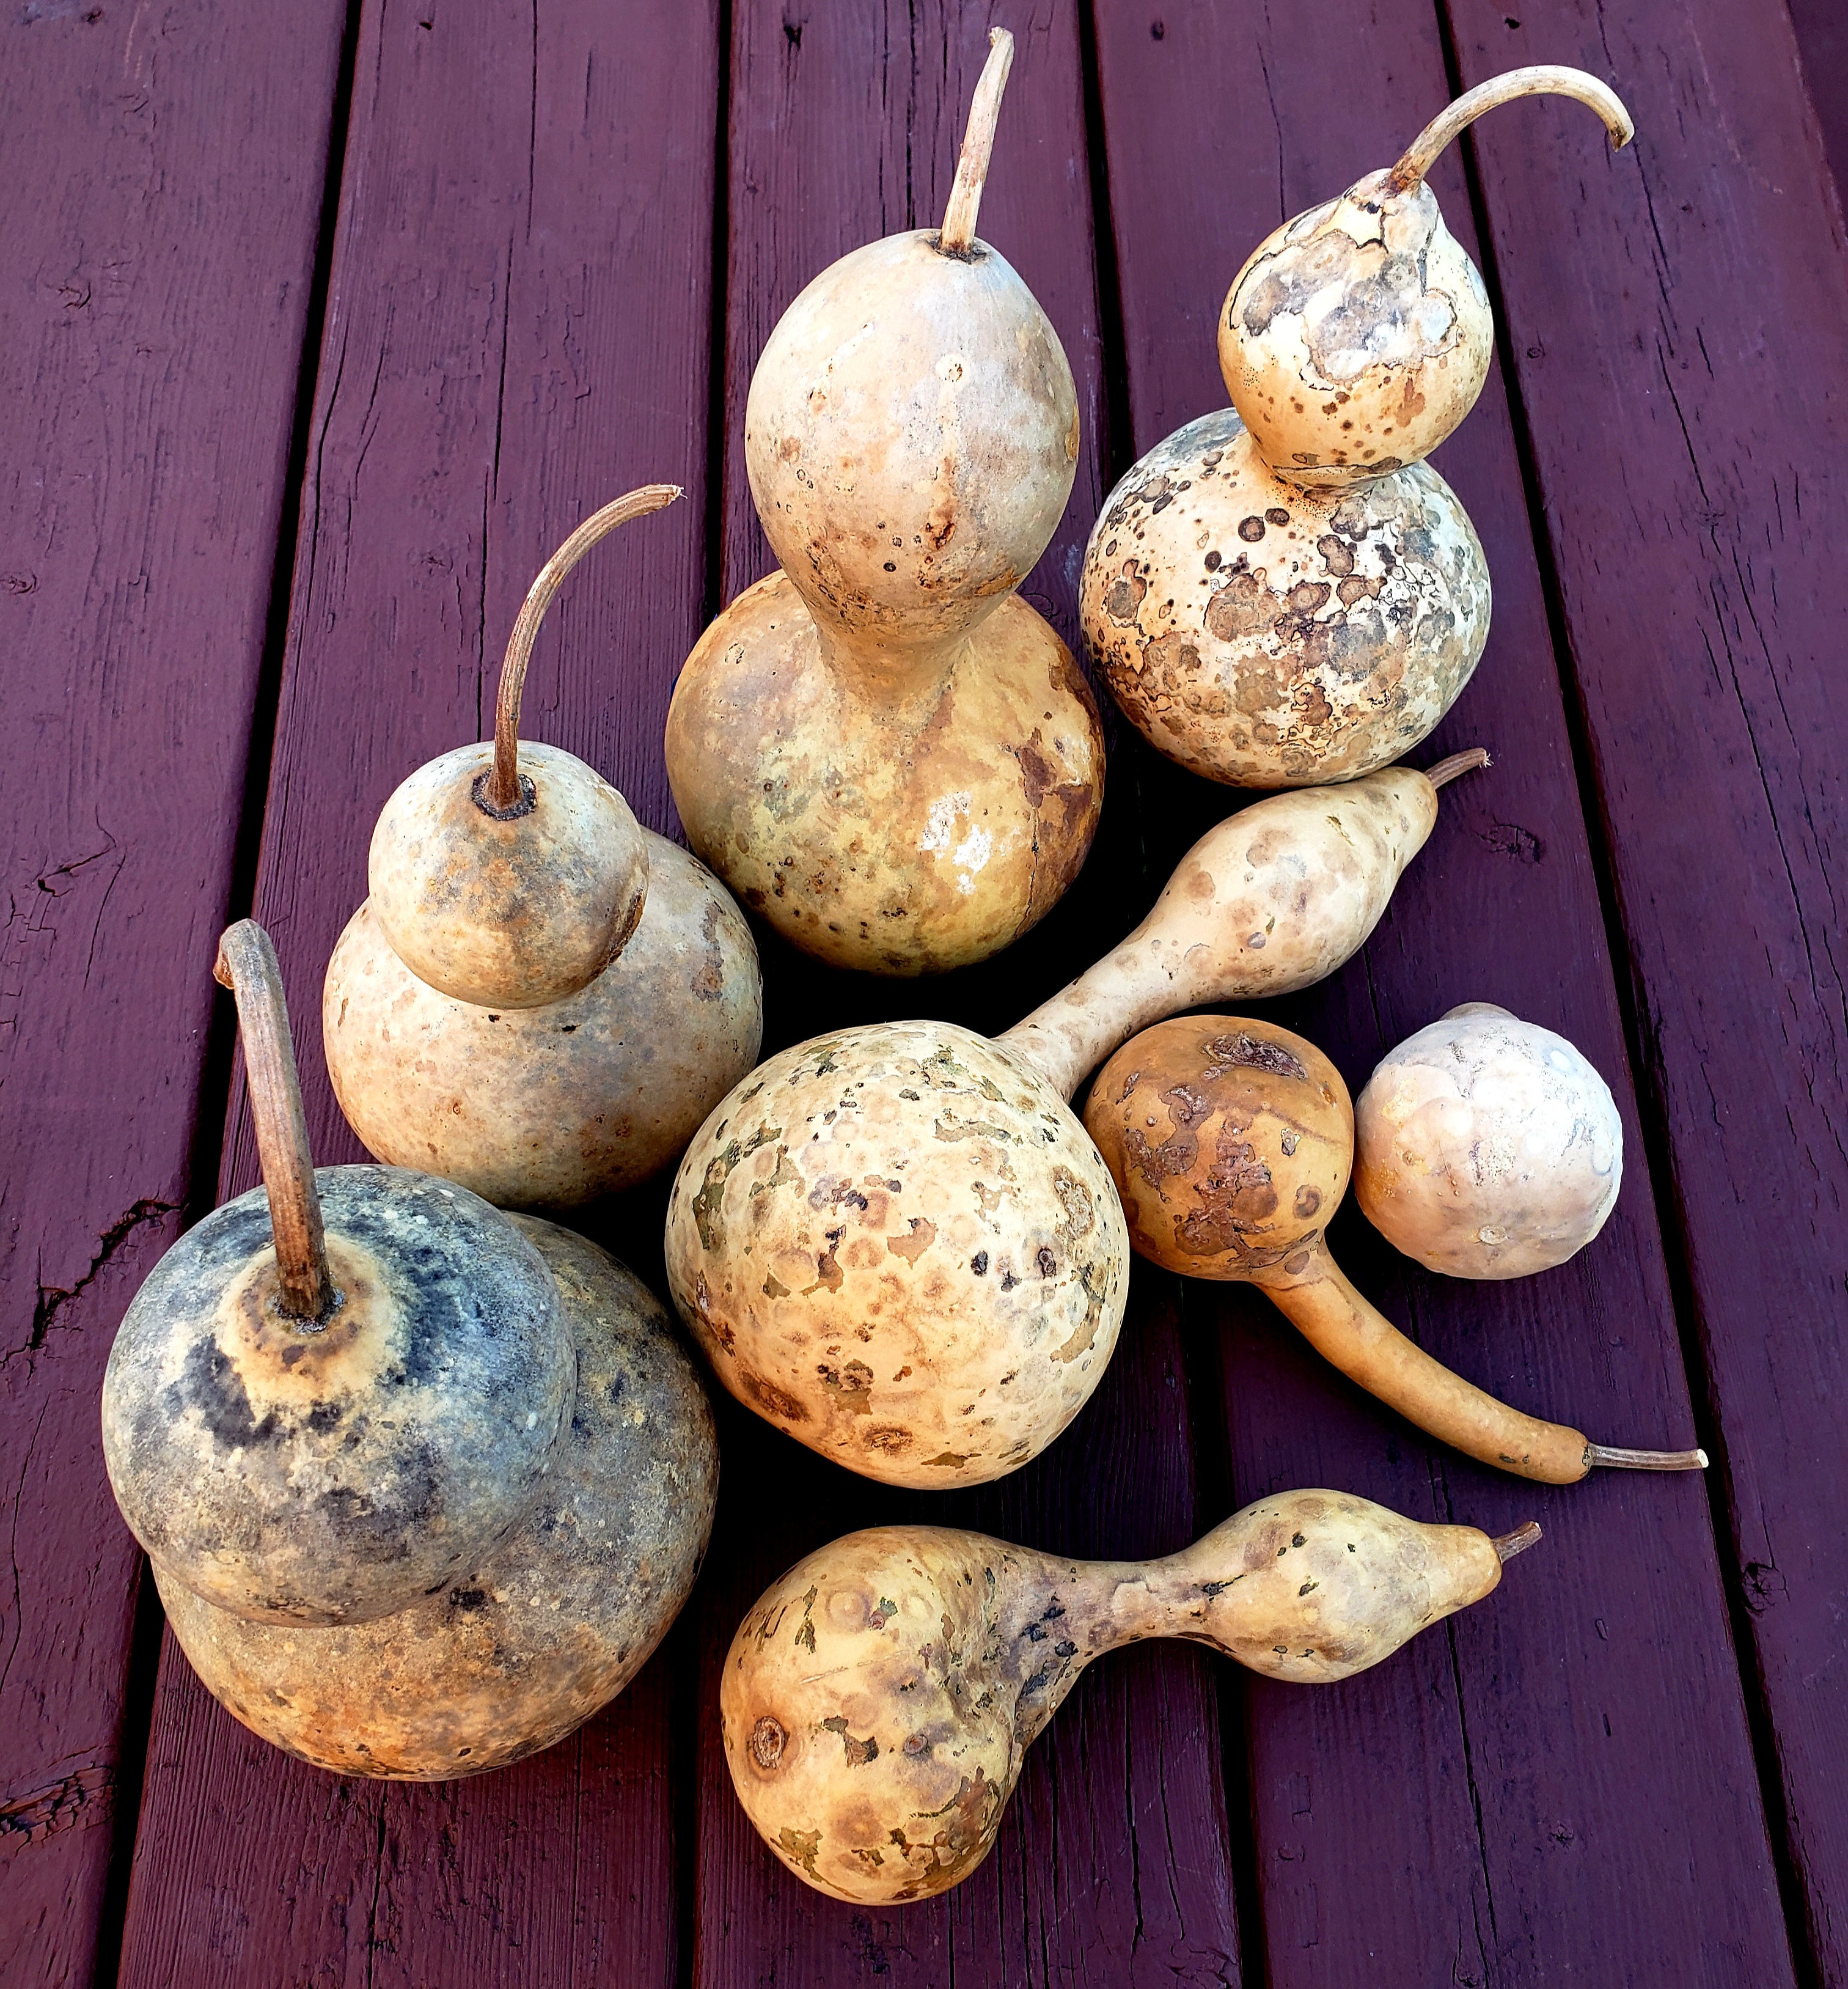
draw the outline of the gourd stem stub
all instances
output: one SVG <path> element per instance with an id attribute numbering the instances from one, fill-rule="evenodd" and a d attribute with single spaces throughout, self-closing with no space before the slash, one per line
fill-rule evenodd
<path id="1" fill-rule="evenodd" d="M 1529 1521 L 1506 1534 L 1491 1537 L 1491 1543 L 1501 1562 L 1504 1563 L 1538 1543 L 1542 1537 L 1542 1529 L 1538 1523 Z"/>
<path id="2" fill-rule="evenodd" d="M 940 252 L 967 260 L 974 240 L 980 204 L 990 163 L 1000 102 L 1012 62 L 1014 43 L 1010 32 L 997 26 L 990 31 L 991 49 L 975 90 L 956 174 L 936 245 Z"/>
<path id="3" fill-rule="evenodd" d="M 1434 788 L 1440 788 L 1467 771 L 1488 767 L 1493 764 L 1491 756 L 1484 748 L 1474 747 L 1447 757 L 1427 771 L 1427 778 Z"/>
<path id="4" fill-rule="evenodd" d="M 593 545 L 620 525 L 670 504 L 684 493 L 678 486 L 652 485 L 631 490 L 583 521 L 549 559 L 532 585 L 514 625 L 505 656 L 497 696 L 494 760 L 491 774 L 484 786 L 478 783 L 474 795 L 478 806 L 497 819 L 509 819 L 529 812 L 533 802 L 523 787 L 517 765 L 518 728 L 524 676 L 539 626 L 569 572 Z"/>
<path id="5" fill-rule="evenodd" d="M 1709 1459 L 1704 1448 L 1670 1452 L 1609 1447 L 1588 1442 L 1586 1447 L 1586 1468 L 1603 1467 L 1660 1471 L 1684 1471 L 1708 1469 Z"/>
<path id="6" fill-rule="evenodd" d="M 313 1329 L 318 1329 L 338 1303 L 327 1259 L 322 1214 L 308 1141 L 289 1021 L 275 950 L 268 934 L 254 920 L 234 923 L 222 936 L 213 974 L 235 996 L 249 1098 L 269 1208 L 283 1312 Z"/>
<path id="7" fill-rule="evenodd" d="M 1486 111 L 1522 96 L 1544 93 L 1566 95 L 1592 107 L 1604 123 L 1614 149 L 1622 149 L 1634 135 L 1633 120 L 1616 93 L 1598 78 L 1578 69 L 1558 65 L 1542 65 L 1520 68 L 1486 80 L 1455 100 L 1419 134 L 1388 175 L 1381 191 L 1386 196 L 1402 195 L 1424 178 L 1440 154 L 1461 131 Z"/>

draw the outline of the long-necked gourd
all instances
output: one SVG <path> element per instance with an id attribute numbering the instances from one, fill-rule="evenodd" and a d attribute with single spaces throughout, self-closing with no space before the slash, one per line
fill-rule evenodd
<path id="1" fill-rule="evenodd" d="M 132 1302 L 111 1349 L 101 1399 L 105 1462 L 118 1505 L 163 1579 L 235 1615 L 273 1624 L 364 1623 L 447 1586 L 504 1540 L 539 1493 L 570 1415 L 574 1366 L 553 1276 L 509 1218 L 464 1188 L 423 1174 L 367 1165 L 314 1169 L 309 1153 L 279 976 L 268 935 L 246 920 L 223 934 L 216 975 L 236 993 L 251 1105 L 266 1184 L 210 1214 L 164 1255 Z"/>
<path id="2" fill-rule="evenodd" d="M 755 1060 L 762 1035 L 761 978 L 748 925 L 722 886 L 686 851 L 636 825 L 621 795 L 574 756 L 517 737 L 527 659 L 542 618 L 576 561 L 615 526 L 662 507 L 680 493 L 652 485 L 620 497 L 580 525 L 533 582 L 510 639 L 499 683 L 495 740 L 456 749 L 413 773 L 388 801 L 372 839 L 370 893 L 337 943 L 324 983 L 322 1027 L 336 1097 L 362 1142 L 378 1159 L 447 1176 L 503 1207 L 567 1208 L 633 1185 L 675 1160 L 712 1105 Z"/>
<path id="3" fill-rule="evenodd" d="M 772 332 L 754 372 L 745 413 L 745 456 L 751 490 L 780 569 L 739 596 L 702 636 L 678 680 L 665 741 L 674 799 L 692 846 L 750 908 L 797 946 L 834 964 L 899 975 L 941 971 L 980 958 L 1019 937 L 1056 902 L 1085 859 L 1101 805 L 1104 746 L 1092 693 L 1061 639 L 1016 591 L 1051 540 L 1072 488 L 1078 450 L 1078 402 L 1066 356 L 1044 311 L 1007 262 L 973 232 L 1013 41 L 995 29 L 942 227 L 889 236 L 852 252 L 810 283 Z"/>
<path id="4" fill-rule="evenodd" d="M 710 1532 L 719 1465 L 711 1413 L 699 1381 L 658 1300 L 619 1262 L 584 1239 L 544 1222 L 510 1218 L 556 1277 L 577 1374 L 568 1429 L 538 1496 L 513 1532 L 439 1594 L 419 1597 L 404 1610 L 364 1623 L 318 1628 L 250 1621 L 215 1607 L 154 1569 L 169 1622 L 194 1669 L 228 1711 L 266 1740 L 322 1767 L 344 1774 L 425 1780 L 449 1779 L 498 1768 L 553 1744 L 624 1689 L 659 1641 L 690 1592 Z"/>
<path id="5" fill-rule="evenodd" d="M 1200 1642 L 1259 1673 L 1291 1682 L 1331 1683 L 1379 1662 L 1418 1632 L 1491 1593 L 1507 1560 L 1540 1538 L 1534 1523 L 1494 1539 L 1473 1526 L 1421 1523 L 1340 1491 L 1305 1490 L 1274 1495 L 1247 1507 L 1180 1554 L 1147 1562 L 1085 1562 L 1058 1557 L 958 1529 L 895 1525 L 852 1533 L 807 1556 L 767 1590 L 740 1625 L 721 1673 L 720 1712 L 727 1767 L 749 1819 L 785 1867 L 818 1890 L 860 1905 L 893 1905 L 941 1892 L 970 1875 L 992 1847 L 1028 1747 L 1039 1736 L 1086 1665 L 1104 1652 L 1156 1636 Z"/>
<path id="6" fill-rule="evenodd" d="M 1207 1015 L 1168 1020 L 1127 1042 L 1096 1075 L 1084 1119 L 1119 1188 L 1134 1249 L 1150 1261 L 1183 1275 L 1256 1284 L 1332 1365 L 1428 1433 L 1481 1462 L 1541 1482 L 1572 1483 L 1600 1465 L 1667 1471 L 1705 1468 L 1704 1452 L 1620 1449 L 1590 1442 L 1581 1432 L 1518 1411 L 1446 1368 L 1400 1331 L 1351 1284 L 1332 1259 L 1325 1234 L 1348 1186 L 1354 1147 L 1354 1113 L 1340 1072 L 1311 1042 L 1277 1025 L 1246 1018 Z"/>
<path id="7" fill-rule="evenodd" d="M 1467 1003 L 1416 1033 L 1383 1058 L 1355 1103 L 1354 1191 L 1363 1214 L 1397 1249 L 1431 1270 L 1474 1279 L 1504 1279 L 1535 1273 L 1564 1262 L 1596 1237 L 1616 1203 L 1622 1175 L 1622 1120 L 1608 1084 L 1566 1039 L 1490 1003 Z"/>
<path id="8" fill-rule="evenodd" d="M 1081 574 L 1081 620 L 1092 658 L 1126 715 L 1163 754 L 1207 778 L 1259 789 L 1355 778 L 1399 757 L 1430 733 L 1467 683 L 1488 639 L 1491 588 L 1481 545 L 1457 497 L 1423 459 L 1469 410 L 1487 373 L 1493 327 L 1475 266 L 1447 232 L 1423 175 L 1446 143 L 1483 111 L 1518 95 L 1559 90 L 1592 105 L 1621 146 L 1633 127 L 1606 86 L 1577 70 L 1537 67 L 1498 78 L 1457 100 L 1395 164 L 1278 230 L 1257 249 L 1234 282 L 1220 321 L 1219 357 L 1233 407 L 1199 418 L 1159 444 L 1121 479 L 1091 534 Z"/>
<path id="9" fill-rule="evenodd" d="M 1281 993 L 1322 978 L 1360 947 L 1437 818 L 1434 780 L 1406 767 L 1341 787 L 1271 797 L 1220 824 L 1187 853 L 1143 923 L 1070 986 L 994 1041 L 951 1024 L 916 1020 L 853 1028 L 797 1045 L 764 1062 L 716 1107 L 683 1158 L 668 1205 L 665 1258 L 674 1301 L 729 1391 L 796 1439 L 861 1474 L 912 1486 L 946 1487 L 993 1479 L 1019 1466 L 1049 1444 L 1089 1398 L 1114 1347 L 1125 1299 L 1129 1242 L 1110 1174 L 1066 1102 L 1084 1076 L 1122 1039 L 1157 1016 L 1241 991 Z M 1472 753 L 1433 771 L 1439 779 L 1484 757 Z"/>

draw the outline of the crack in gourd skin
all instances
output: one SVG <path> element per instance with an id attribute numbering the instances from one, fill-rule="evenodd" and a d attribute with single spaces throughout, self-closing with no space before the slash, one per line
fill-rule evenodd
<path id="1" fill-rule="evenodd" d="M 787 1866 L 822 1891 L 858 1904 L 895 1904 L 942 1892 L 969 1875 L 991 1848 L 1027 1747 L 1044 1729 L 1088 1662 L 1108 1649 L 1158 1635 L 1197 1640 L 1268 1676 L 1297 1682 L 1333 1682 L 1379 1661 L 1420 1629 L 1491 1591 L 1501 1574 L 1495 1546 L 1475 1528 L 1421 1525 L 1350 1494 L 1307 1489 L 1259 1500 L 1180 1554 L 1149 1563 L 1074 1562 L 953 1529 L 890 1526 L 848 1535 L 810 1554 L 767 1591 L 743 1620 L 722 1668 L 719 1710 L 728 1769 L 750 1821 Z"/>
<path id="2" fill-rule="evenodd" d="M 1101 723 L 1089 686 L 1056 632 L 1027 604 L 1009 593 L 980 624 L 950 640 L 929 671 L 902 694 L 832 644 L 783 572 L 747 589 L 706 632 L 683 667 L 668 717 L 667 752 L 675 801 L 692 846 L 750 907 L 807 952 L 836 965 L 902 974 L 943 971 L 984 957 L 1027 932 L 1061 896 L 1088 855 L 1101 807 L 1104 760 Z"/>
<path id="3" fill-rule="evenodd" d="M 557 1279 L 577 1373 L 570 1421 L 540 1496 L 509 1537 L 443 1593 L 364 1625 L 313 1628 L 250 1623 L 210 1607 L 155 1566 L 155 1577 L 181 1648 L 215 1698 L 264 1740 L 335 1773 L 436 1781 L 484 1772 L 550 1747 L 624 1689 L 658 1642 L 690 1593 L 710 1532 L 719 1469 L 714 1425 L 702 1385 L 662 1306 L 634 1275 L 594 1245 L 550 1224 L 514 1217 Z"/>
<path id="4" fill-rule="evenodd" d="M 347 1166 L 316 1171 L 330 1267 L 342 1303 L 316 1333 L 279 1315 L 267 1193 L 259 1188 L 209 1215 L 162 1258 L 130 1306 L 110 1354 L 103 1395 L 103 1447 L 113 1487 L 131 1531 L 170 1575 L 219 1605 L 269 1622 L 363 1622 L 448 1584 L 506 1535 L 540 1489 L 569 1411 L 572 1371 L 553 1279 L 504 1216 L 455 1184 L 394 1169 Z"/>
<path id="5" fill-rule="evenodd" d="M 383 1160 L 445 1175 L 502 1206 L 569 1208 L 634 1184 L 674 1161 L 716 1100 L 755 1062 L 762 1032 L 761 981 L 754 941 L 735 903 L 694 856 L 646 830 L 650 883 L 640 923 L 617 961 L 580 993 L 541 1008 L 499 1011 L 457 1002 L 417 979 L 393 952 L 367 904 L 350 920 L 331 957 L 323 989 L 323 1032 L 330 1074 L 342 1110 L 367 1148 Z"/>
<path id="6" fill-rule="evenodd" d="M 1491 594 L 1482 550 L 1462 506 L 1435 472 L 1420 463 L 1352 490 L 1301 490 L 1271 473 L 1235 413 L 1227 408 L 1189 424 L 1145 456 L 1117 486 L 1089 538 L 1081 575 L 1080 612 L 1088 649 L 1126 716 L 1168 757 L 1210 778 L 1259 789 L 1352 779 L 1397 760 L 1433 729 L 1467 683 L 1488 637 Z"/>
<path id="7" fill-rule="evenodd" d="M 1114 1185 L 1078 1122 L 1049 1085 L 990 1042 L 950 1024 L 908 1022 L 854 1029 L 794 1047 L 763 1065 L 717 1109 L 687 1151 L 668 1202 L 665 1258 L 674 1301 L 725 1387 L 769 1421 L 851 1470 L 892 1483 L 937 1488 L 985 1481 L 1015 1469 L 1050 1443 L 1088 1399 L 1113 1350 L 1127 1293 L 1128 1241 Z"/>
<path id="8" fill-rule="evenodd" d="M 1492 321 L 1485 291 L 1473 262 L 1447 230 L 1435 197 L 1422 181 L 1400 194 L 1387 195 L 1384 170 L 1368 175 L 1341 196 L 1290 221 L 1260 244 L 1234 281 L 1220 317 L 1218 357 L 1229 395 L 1267 461 L 1295 483 L 1346 488 L 1423 458 L 1454 429 L 1477 401 L 1492 353 Z"/>

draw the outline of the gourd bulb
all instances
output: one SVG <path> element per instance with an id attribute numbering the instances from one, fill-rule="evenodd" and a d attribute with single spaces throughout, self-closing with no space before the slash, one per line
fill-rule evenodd
<path id="1" fill-rule="evenodd" d="M 1597 1235 L 1617 1198 L 1622 1171 L 1622 1122 L 1606 1081 L 1567 1039 L 1491 1005 L 1473 1003 L 1454 1009 L 1397 1047 L 1378 1066 L 1356 1103 L 1356 1194 L 1366 1215 L 1399 1250 L 1430 1269 L 1467 1279 L 1503 1279 L 1528 1275 L 1565 1262 Z"/>

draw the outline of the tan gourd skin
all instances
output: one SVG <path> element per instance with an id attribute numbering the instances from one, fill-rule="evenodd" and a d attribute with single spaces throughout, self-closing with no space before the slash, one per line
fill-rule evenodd
<path id="1" fill-rule="evenodd" d="M 236 982 L 253 1110 L 267 1184 L 214 1211 L 165 1254 L 131 1303 L 110 1352 L 101 1400 L 105 1464 L 124 1519 L 167 1578 L 239 1615 L 266 1622 L 356 1623 L 383 1615 L 454 1580 L 506 1536 L 541 1486 L 568 1415 L 574 1374 L 553 1278 L 509 1219 L 464 1189 L 428 1176 L 373 1167 L 312 1168 L 273 953 L 261 930 L 244 921 L 225 934 L 219 978 Z"/>
<path id="2" fill-rule="evenodd" d="M 1539 1538 L 1535 1525 L 1496 1540 L 1471 1526 L 1422 1525 L 1348 1493 L 1307 1489 L 1280 1494 L 1248 1506 L 1180 1554 L 1146 1563 L 1071 1561 L 955 1529 L 891 1526 L 848 1535 L 805 1557 L 766 1592 L 740 1625 L 721 1674 L 720 1719 L 733 1784 L 752 1823 L 786 1867 L 819 1890 L 860 1905 L 892 1905 L 943 1892 L 970 1875 L 991 1848 L 1024 1756 L 1087 1665 L 1102 1652 L 1155 1636 L 1186 1637 L 1280 1680 L 1328 1683 L 1379 1662 L 1420 1630 L 1493 1591 L 1504 1560 Z"/>
<path id="3" fill-rule="evenodd" d="M 710 1532 L 719 1466 L 712 1421 L 701 1384 L 658 1301 L 622 1265 L 584 1240 L 547 1223 L 513 1218 L 557 1279 L 578 1373 L 571 1421 L 539 1496 L 509 1537 L 443 1593 L 364 1625 L 319 1629 L 249 1622 L 214 1608 L 154 1568 L 169 1622 L 195 1672 L 234 1716 L 266 1740 L 321 1767 L 348 1774 L 440 1781 L 497 1768 L 553 1745 L 624 1689 L 664 1635 L 690 1592 Z"/>
<path id="4" fill-rule="evenodd" d="M 1396 1047 L 1377 1066 L 1356 1103 L 1355 1194 L 1365 1215 L 1396 1248 L 1430 1269 L 1455 1276 L 1498 1279 L 1532 1274 L 1565 1262 L 1596 1236 L 1616 1201 L 1622 1173 L 1622 1120 L 1603 1078 L 1566 1039 L 1491 1004 L 1463 1004 Z"/>
<path id="5" fill-rule="evenodd" d="M 1104 747 L 1094 699 L 1058 635 L 1014 593 L 1048 544 L 1070 496 L 1078 452 L 1078 413 L 1069 365 L 1046 316 L 1007 261 L 973 232 L 1012 39 L 996 30 L 943 228 L 892 236 L 857 249 L 811 281 L 777 324 L 754 373 L 745 415 L 746 466 L 760 520 L 781 570 L 740 595 L 701 637 L 676 686 L 665 742 L 672 794 L 692 847 L 743 900 L 796 944 L 834 964 L 897 975 L 939 971 L 983 957 L 1025 932 L 1061 894 L 1087 855 L 1101 802 Z"/>
<path id="6" fill-rule="evenodd" d="M 1492 595 L 1483 551 L 1462 506 L 1436 472 L 1421 464 L 1355 490 L 1301 490 L 1267 467 L 1236 413 L 1226 408 L 1187 425 L 1150 452 L 1122 479 L 1092 531 L 1080 576 L 1080 613 L 1088 652 L 1126 717 L 1166 757 L 1207 778 L 1247 788 L 1270 788 L 1352 778 L 1392 763 L 1430 734 L 1468 682 L 1488 639 Z"/>
<path id="7" fill-rule="evenodd" d="M 644 830 L 651 883 L 640 923 L 620 958 L 580 993 L 540 1009 L 499 1011 L 455 1001 L 414 977 L 386 943 L 367 903 L 353 917 L 333 952 L 323 986 L 323 1031 L 329 1072 L 343 1111 L 368 1150 L 381 1159 L 445 1175 L 502 1207 L 565 1208 L 625 1189 L 673 1162 L 724 1091 L 752 1067 L 762 1039 L 762 989 L 756 953 L 747 924 L 721 886 L 684 849 Z"/>
<path id="8" fill-rule="evenodd" d="M 950 1024 L 916 1021 L 848 1029 L 794 1047 L 765 1062 L 721 1103 L 686 1150 L 668 1206 L 665 1258 L 674 1301 L 724 1386 L 769 1421 L 851 1470 L 890 1482 L 934 1488 L 986 1481 L 1017 1468 L 1053 1441 L 1089 1398 L 1114 1347 L 1126 1296 L 1129 1239 L 1110 1175 L 1065 1100 L 1121 1038 L 1152 1017 L 1238 989 L 1278 992 L 1320 978 L 1359 947 L 1436 818 L 1436 792 L 1426 775 L 1398 768 L 1342 788 L 1276 797 L 1251 806 L 1196 844 L 1138 931 L 1058 995 L 993 1042 Z"/>
<path id="9" fill-rule="evenodd" d="M 1322 1354 L 1350 1378 L 1432 1435 L 1481 1462 L 1541 1482 L 1574 1483 L 1598 1464 L 1664 1470 L 1704 1468 L 1704 1452 L 1620 1450 L 1589 1442 L 1582 1432 L 1514 1411 L 1440 1365 L 1400 1333 L 1347 1281 L 1329 1253 L 1324 1234 L 1348 1186 L 1355 1141 L 1353 1111 L 1340 1072 L 1312 1044 L 1274 1025 L 1238 1016 L 1195 1015 L 1163 1022 L 1127 1042 L 1095 1077 L 1084 1120 L 1117 1183 L 1136 1252 L 1182 1275 L 1257 1284 Z"/>
<path id="10" fill-rule="evenodd" d="M 552 557 L 530 588 L 509 644 L 498 693 L 496 740 L 462 747 L 418 768 L 391 795 L 376 824 L 367 857 L 370 898 L 384 936 L 411 971 L 440 991 L 477 1005 L 526 1009 L 556 1001 L 583 988 L 621 951 L 641 914 L 648 879 L 648 855 L 641 831 L 621 795 L 584 761 L 556 747 L 520 744 L 517 726 L 526 665 L 539 625 L 567 574 L 591 545 L 621 524 L 670 503 L 682 493 L 674 486 L 648 486 L 626 494 L 585 520 Z"/>
<path id="11" fill-rule="evenodd" d="M 1393 168 L 1367 175 L 1340 196 L 1284 224 L 1260 244 L 1234 280 L 1220 318 L 1218 357 L 1230 398 L 1268 462 L 1297 484 L 1347 488 L 1420 460 L 1448 435 L 1473 406 L 1487 374 L 1494 339 L 1490 307 L 1477 268 L 1449 232 L 1423 176 L 1450 139 L 1485 110 L 1521 95 L 1554 92 L 1577 97 L 1603 117 L 1616 148 L 1628 143 L 1634 128 L 1620 101 L 1598 80 L 1575 69 L 1546 66 L 1516 70 L 1484 83 L 1447 108 Z"/>

